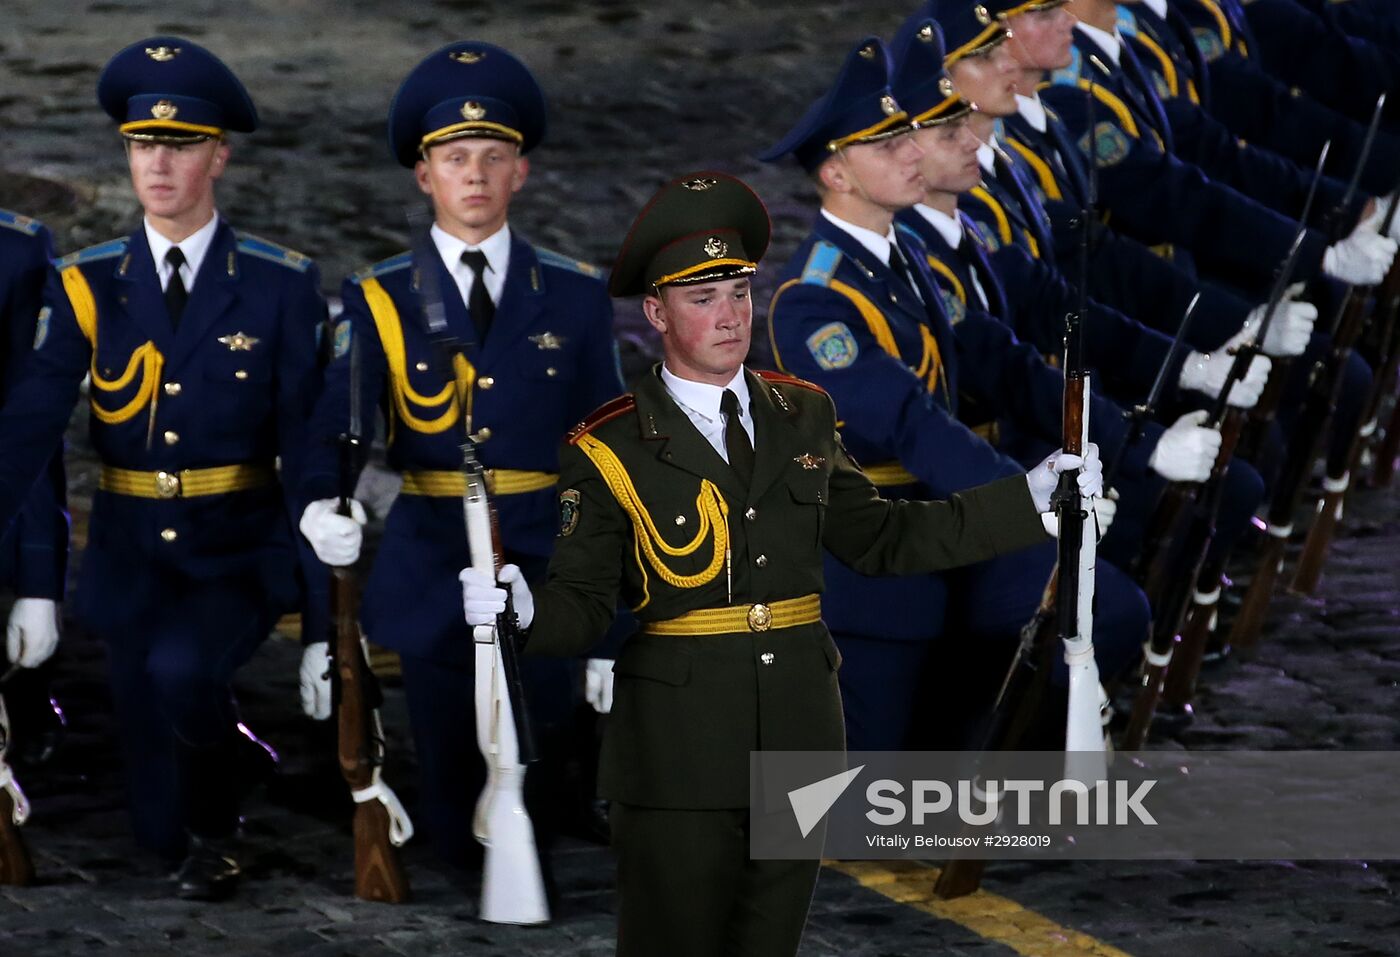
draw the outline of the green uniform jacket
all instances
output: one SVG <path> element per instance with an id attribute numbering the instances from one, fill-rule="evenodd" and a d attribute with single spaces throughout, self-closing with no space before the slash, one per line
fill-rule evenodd
<path id="1" fill-rule="evenodd" d="M 696 609 L 768 603 L 822 592 L 822 548 L 865 574 L 920 573 L 972 563 L 1040 542 L 1046 537 L 1023 477 L 1016 476 L 963 493 L 946 502 L 885 501 L 841 446 L 833 403 L 821 388 L 783 375 L 747 372 L 755 434 L 756 465 L 747 495 L 740 480 L 670 398 L 654 369 L 635 392 L 605 406 L 571 434 L 561 455 L 561 529 L 545 586 L 538 591 L 529 653 L 580 655 L 604 635 L 620 592 L 642 623 L 674 618 Z M 617 660 L 615 697 L 600 760 L 599 789 L 603 797 L 643 806 L 688 809 L 747 807 L 750 750 L 841 750 L 845 742 L 836 673 L 840 657 L 823 623 L 795 627 L 703 637 L 636 634 L 625 643 Z"/>

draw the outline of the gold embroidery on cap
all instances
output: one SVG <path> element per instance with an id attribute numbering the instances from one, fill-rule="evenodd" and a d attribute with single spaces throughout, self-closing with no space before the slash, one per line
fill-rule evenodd
<path id="1" fill-rule="evenodd" d="M 152 59 L 157 62 L 167 62 L 173 59 L 181 52 L 181 48 L 177 47 L 163 46 L 145 48 L 145 53 Z"/>
<path id="2" fill-rule="evenodd" d="M 680 184 L 685 188 L 696 191 L 705 191 L 719 184 L 717 179 L 706 177 L 699 177 L 684 181 Z"/>
<path id="3" fill-rule="evenodd" d="M 487 55 L 483 52 L 469 51 L 458 51 L 449 54 L 450 58 L 459 63 L 466 65 L 471 65 L 479 62 Z"/>

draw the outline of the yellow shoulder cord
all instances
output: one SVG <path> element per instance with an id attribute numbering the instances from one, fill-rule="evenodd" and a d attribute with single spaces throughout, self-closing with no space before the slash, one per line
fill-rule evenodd
<path id="1" fill-rule="evenodd" d="M 1024 159 L 1034 172 L 1047 198 L 1056 201 L 1063 200 L 1063 194 L 1056 181 L 1049 164 L 1028 147 L 1014 139 L 1009 138 L 1005 141 Z"/>
<path id="2" fill-rule="evenodd" d="M 392 299 L 376 278 L 367 278 L 360 283 L 380 338 L 390 374 L 390 390 L 397 416 L 414 431 L 427 434 L 441 433 L 458 421 L 461 409 L 465 407 L 470 422 L 471 400 L 476 376 L 474 368 L 462 355 L 455 356 L 453 362 L 457 381 L 445 384 L 436 395 L 424 396 L 413 389 L 409 381 L 401 320 Z M 418 417 L 409 405 L 430 409 L 447 405 L 435 418 Z"/>
<path id="3" fill-rule="evenodd" d="M 1220 6 L 1212 0 L 1200 0 L 1201 6 L 1205 8 L 1216 21 L 1219 28 L 1223 49 L 1230 50 L 1232 43 L 1232 33 L 1229 20 Z"/>
<path id="4" fill-rule="evenodd" d="M 1014 241 L 1009 219 L 1001 205 L 984 187 L 978 186 L 971 189 L 971 194 L 985 204 L 992 213 L 996 223 L 998 234 L 1003 245 L 1008 245 Z"/>
<path id="5" fill-rule="evenodd" d="M 122 374 L 113 380 L 103 377 L 97 369 L 97 313 L 95 300 L 89 285 L 78 267 L 74 265 L 63 269 L 61 277 L 80 330 L 89 343 L 92 355 L 90 373 L 92 385 L 100 392 L 117 392 L 131 384 L 139 369 L 142 374 L 141 386 L 131 400 L 118 410 L 106 410 L 98 404 L 96 391 L 90 395 L 90 405 L 95 418 L 106 424 L 121 424 L 133 418 L 149 403 L 151 424 L 153 428 L 163 365 L 163 356 L 152 341 L 148 341 L 133 351 Z"/>
<path id="6" fill-rule="evenodd" d="M 694 588 L 711 582 L 725 564 L 729 549 L 729 535 L 727 525 L 728 506 L 718 488 L 708 479 L 702 479 L 696 501 L 699 523 L 695 537 L 683 547 L 670 546 L 661 535 L 623 465 L 611 448 L 594 436 L 583 435 L 577 444 L 598 470 L 614 496 L 631 520 L 638 554 L 637 563 L 642 576 L 643 599 L 633 610 L 639 610 L 649 602 L 646 563 L 650 565 L 664 582 L 676 588 Z M 705 569 L 694 575 L 679 575 L 665 565 L 657 550 L 671 556 L 684 557 L 694 554 L 710 535 L 713 527 L 713 557 Z M 641 554 L 645 554 L 646 564 L 641 561 Z"/>
<path id="7" fill-rule="evenodd" d="M 1180 88 L 1178 76 L 1173 60 L 1169 55 L 1156 41 L 1146 34 L 1140 31 L 1136 36 L 1161 64 L 1164 78 L 1168 89 L 1172 96 L 1180 96 Z"/>
<path id="8" fill-rule="evenodd" d="M 926 258 L 929 266 L 949 281 L 952 285 L 955 296 L 966 305 L 968 300 L 964 286 L 952 269 L 943 262 L 930 254 Z"/>

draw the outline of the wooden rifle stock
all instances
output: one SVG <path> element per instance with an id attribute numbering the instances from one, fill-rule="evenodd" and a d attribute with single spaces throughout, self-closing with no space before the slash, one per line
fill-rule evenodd
<path id="1" fill-rule="evenodd" d="M 28 806 L 10 768 L 4 760 L 10 738 L 10 724 L 3 697 L 0 695 L 0 885 L 25 886 L 32 884 L 35 876 L 33 864 L 19 826 L 27 816 Z"/>
<path id="2" fill-rule="evenodd" d="M 1359 454 L 1358 442 L 1360 437 L 1355 435 L 1342 460 L 1326 470 L 1326 489 L 1318 504 L 1315 521 L 1310 528 L 1290 590 L 1310 595 L 1315 590 L 1338 520 L 1355 455 Z M 1324 426 L 1331 421 L 1339 399 L 1347 362 L 1365 327 L 1373 298 L 1354 290 L 1347 303 L 1339 328 L 1335 331 L 1332 349 L 1327 357 L 1323 381 L 1320 388 L 1309 391 L 1308 401 L 1326 402 L 1325 413 L 1321 420 Z M 1314 443 L 1313 458 L 1308 461 L 1308 473 L 1311 474 L 1312 462 L 1323 449 L 1323 438 L 1319 435 Z M 1357 429 L 1366 424 L 1364 416 Z"/>
<path id="3" fill-rule="evenodd" d="M 358 596 L 353 570 L 335 567 L 330 588 L 337 631 L 334 656 L 339 693 L 337 715 L 339 764 L 345 781 L 353 793 L 375 785 L 382 749 L 370 696 L 371 677 L 365 657 L 358 622 Z M 390 819 L 386 806 L 378 800 L 356 802 L 353 823 L 356 897 L 369 901 L 401 903 L 410 897 L 408 879 L 391 838 Z"/>

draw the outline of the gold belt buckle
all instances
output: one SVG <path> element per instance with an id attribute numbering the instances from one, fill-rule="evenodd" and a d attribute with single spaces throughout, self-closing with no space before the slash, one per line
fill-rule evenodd
<path id="1" fill-rule="evenodd" d="M 772 624 L 772 610 L 766 603 L 756 603 L 749 608 L 747 615 L 747 623 L 750 630 L 754 632 L 764 632 L 770 629 Z"/>
<path id="2" fill-rule="evenodd" d="M 162 499 L 172 499 L 178 497 L 181 493 L 181 480 L 178 474 L 165 471 L 158 471 L 155 475 L 155 486 L 158 497 Z"/>

